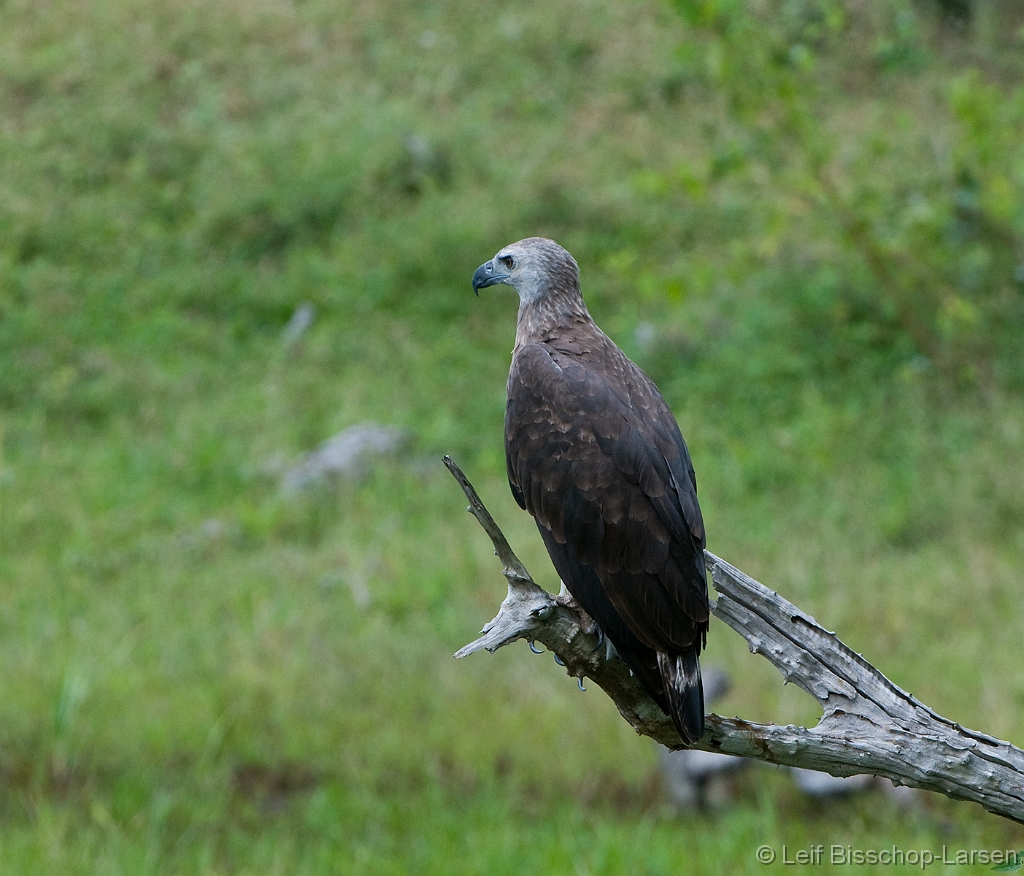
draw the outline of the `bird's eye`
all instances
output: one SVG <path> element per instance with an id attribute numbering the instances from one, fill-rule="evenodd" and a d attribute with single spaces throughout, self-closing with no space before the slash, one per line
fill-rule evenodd
<path id="1" fill-rule="evenodd" d="M 510 270 L 514 268 L 515 262 L 514 258 L 510 255 L 500 256 L 499 260 L 506 268 Z"/>

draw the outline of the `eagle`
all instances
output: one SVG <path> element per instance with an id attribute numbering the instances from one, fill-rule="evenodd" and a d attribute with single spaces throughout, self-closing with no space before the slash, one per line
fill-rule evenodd
<path id="1" fill-rule="evenodd" d="M 506 246 L 473 273 L 473 291 L 499 284 L 511 286 L 520 297 L 515 344 L 508 381 L 504 433 L 508 481 L 516 502 L 533 516 L 554 567 L 565 586 L 651 696 L 671 718 L 684 744 L 694 745 L 704 733 L 704 704 L 699 659 L 709 625 L 709 604 L 703 551 L 706 538 L 691 458 L 675 418 L 655 385 L 594 322 L 582 298 L 577 261 L 552 239 L 531 237 Z"/>

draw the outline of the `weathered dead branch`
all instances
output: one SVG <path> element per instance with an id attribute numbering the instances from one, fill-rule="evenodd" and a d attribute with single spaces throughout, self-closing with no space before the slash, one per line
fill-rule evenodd
<path id="1" fill-rule="evenodd" d="M 977 802 L 991 812 L 1024 823 L 1024 750 L 940 716 L 898 686 L 799 608 L 708 551 L 705 558 L 718 599 L 712 602 L 712 613 L 745 638 L 752 652 L 766 657 L 784 676 L 818 700 L 824 715 L 814 727 L 766 724 L 709 714 L 700 749 L 826 772 L 839 776 L 870 774 L 886 777 L 897 784 L 944 793 L 952 798 Z M 458 658 L 480 650 L 495 650 L 520 638 L 541 643 L 560 657 L 571 676 L 590 678 L 604 690 L 636 731 L 672 748 L 681 746 L 671 721 L 642 689 L 620 660 L 606 655 L 588 617 L 580 611 L 568 594 L 552 596 L 537 585 L 522 565 L 461 470 L 448 456 L 443 460 L 470 500 L 470 510 L 490 537 L 509 586 L 497 616 L 484 627 L 481 637 L 455 653 Z"/>

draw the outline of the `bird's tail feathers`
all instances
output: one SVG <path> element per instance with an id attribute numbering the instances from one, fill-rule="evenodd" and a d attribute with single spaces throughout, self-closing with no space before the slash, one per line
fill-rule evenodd
<path id="1" fill-rule="evenodd" d="M 704 730 L 704 701 L 698 654 L 696 649 L 685 653 L 668 655 L 662 652 L 656 654 L 669 707 L 669 713 L 683 742 L 688 745 L 694 744 L 702 737 Z"/>

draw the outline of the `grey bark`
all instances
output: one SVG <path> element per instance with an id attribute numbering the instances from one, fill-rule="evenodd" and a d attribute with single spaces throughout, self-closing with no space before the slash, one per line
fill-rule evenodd
<path id="1" fill-rule="evenodd" d="M 708 551 L 704 558 L 718 599 L 712 601 L 712 613 L 746 639 L 752 653 L 764 656 L 780 671 L 785 681 L 795 683 L 818 701 L 824 713 L 815 727 L 758 723 L 708 714 L 705 735 L 694 748 L 846 776 L 867 774 L 885 777 L 900 785 L 940 792 L 953 798 L 977 802 L 991 812 L 1024 824 L 1024 751 L 1007 742 L 966 728 L 941 716 L 903 690 L 798 607 Z M 556 597 L 540 588 L 524 568 L 459 467 L 446 456 L 443 460 L 470 500 L 469 508 L 492 541 L 509 588 L 496 617 L 483 628 L 481 636 L 455 653 L 458 659 L 480 650 L 493 651 L 518 639 L 539 642 L 559 656 L 570 675 L 593 680 L 613 700 L 623 718 L 641 733 L 672 749 L 682 747 L 672 723 L 619 660 L 605 653 L 593 622 L 564 591 Z"/>

